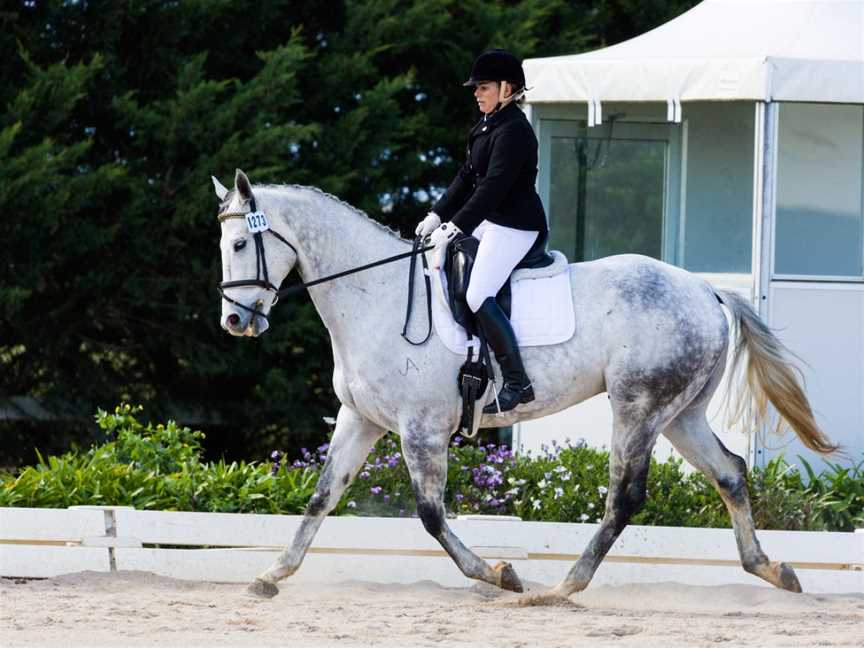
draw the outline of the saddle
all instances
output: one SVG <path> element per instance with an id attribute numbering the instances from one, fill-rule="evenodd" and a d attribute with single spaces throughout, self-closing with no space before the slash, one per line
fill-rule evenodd
<path id="1" fill-rule="evenodd" d="M 486 341 L 473 313 L 468 306 L 466 297 L 473 267 L 479 246 L 479 240 L 474 237 L 462 234 L 457 236 L 448 246 L 445 257 L 444 269 L 447 280 L 447 298 L 455 321 L 462 326 L 469 336 L 478 338 L 480 344 L 477 359 L 473 358 L 473 349 L 469 346 L 466 360 L 461 367 L 457 379 L 457 385 L 462 401 L 462 414 L 459 426 L 470 438 L 476 434 L 474 410 L 476 401 L 484 395 L 493 371 Z M 548 233 L 538 234 L 538 238 L 514 270 L 530 268 L 542 268 L 554 264 L 555 258 L 546 251 Z M 511 314 L 512 294 L 509 278 L 496 296 L 496 301 L 509 319 Z"/>
<path id="2" fill-rule="evenodd" d="M 460 234 L 449 245 L 446 252 L 444 267 L 447 284 L 447 296 L 450 308 L 454 318 L 468 333 L 476 337 L 480 335 L 475 317 L 468 305 L 466 299 L 469 282 L 479 246 L 479 240 L 472 236 Z M 515 266 L 514 270 L 542 268 L 554 264 L 554 258 L 546 249 L 549 233 L 541 233 L 521 261 Z M 509 278 L 496 296 L 496 301 L 507 316 L 511 316 L 512 294 Z"/>

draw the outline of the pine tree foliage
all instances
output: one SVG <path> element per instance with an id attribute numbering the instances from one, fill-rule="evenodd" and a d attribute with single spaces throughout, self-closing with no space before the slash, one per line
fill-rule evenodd
<path id="1" fill-rule="evenodd" d="M 0 203 L 5 207 L 0 307 L 0 399 L 29 395 L 66 417 L 85 417 L 98 406 L 108 408 L 121 399 L 144 403 L 154 416 L 172 415 L 224 433 L 241 447 L 257 449 L 324 434 L 319 417 L 336 413 L 330 382 L 332 365 L 327 334 L 305 297 L 278 305 L 270 332 L 257 341 L 231 339 L 218 327 L 220 260 L 211 173 L 229 185 L 236 167 L 244 168 L 254 181 L 310 184 L 335 194 L 407 234 L 449 180 L 463 156 L 465 134 L 476 117 L 469 91 L 460 86 L 477 54 L 492 46 L 506 47 L 521 56 L 546 56 L 587 50 L 644 32 L 696 4 L 597 0 L 342 0 L 323 4 L 310 0 L 44 0 L 10 1 L 0 13 Z"/>

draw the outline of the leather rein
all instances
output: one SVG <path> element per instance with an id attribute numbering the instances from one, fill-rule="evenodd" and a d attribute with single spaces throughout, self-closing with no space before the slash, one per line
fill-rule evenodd
<path id="1" fill-rule="evenodd" d="M 298 249 L 284 237 L 268 225 L 265 230 L 253 232 L 256 254 L 256 279 L 248 279 L 220 282 L 217 288 L 221 296 L 225 301 L 251 313 L 253 322 L 256 315 L 267 321 L 267 315 L 260 310 L 263 305 L 263 300 L 258 300 L 252 308 L 228 296 L 225 290 L 236 287 L 259 287 L 274 293 L 271 308 L 282 297 L 300 292 L 310 287 L 366 270 L 410 257 L 408 297 L 407 313 L 402 335 L 409 343 L 416 345 L 424 344 L 431 335 L 432 322 L 431 305 L 431 288 L 428 265 L 425 255 L 421 256 L 423 265 L 426 290 L 429 330 L 425 338 L 419 342 L 414 342 L 407 337 L 407 329 L 410 318 L 413 299 L 413 281 L 417 256 L 434 249 L 434 245 L 422 247 L 422 239 L 419 235 L 414 241 L 410 252 L 406 252 L 310 281 L 281 289 L 270 281 L 269 276 L 263 239 L 263 233 L 268 232 L 290 248 L 299 257 Z M 258 214 L 254 197 L 250 201 L 251 212 L 229 212 L 218 215 L 219 224 L 231 219 L 241 219 L 249 222 Z"/>

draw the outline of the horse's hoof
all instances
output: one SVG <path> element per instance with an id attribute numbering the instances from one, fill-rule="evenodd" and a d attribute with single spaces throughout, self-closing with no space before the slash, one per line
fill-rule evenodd
<path id="1" fill-rule="evenodd" d="M 777 582 L 776 585 L 782 589 L 796 593 L 802 593 L 802 588 L 795 572 L 791 566 L 784 562 L 780 562 L 772 565 L 774 568 Z"/>
<path id="2" fill-rule="evenodd" d="M 263 598 L 270 599 L 276 596 L 279 592 L 278 587 L 274 584 L 257 578 L 247 589 L 247 592 L 259 598 Z"/>
<path id="3" fill-rule="evenodd" d="M 497 564 L 492 568 L 499 573 L 499 587 L 505 590 L 520 593 L 524 591 L 520 580 L 515 571 L 510 563 L 502 561 Z"/>

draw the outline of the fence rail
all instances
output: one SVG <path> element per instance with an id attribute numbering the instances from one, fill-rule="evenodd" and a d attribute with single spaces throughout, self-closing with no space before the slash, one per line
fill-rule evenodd
<path id="1" fill-rule="evenodd" d="M 293 535 L 302 520 L 300 516 L 142 511 L 124 507 L 76 507 L 67 510 L 49 509 L 0 508 L 0 577 L 48 577 L 76 571 L 141 570 L 178 578 L 227 582 L 247 582 L 269 565 Z M 295 581 L 320 582 L 359 579 L 381 582 L 411 582 L 430 579 L 447 586 L 466 586 L 471 582 L 462 575 L 417 519 L 336 517 L 325 520 Z M 629 526 L 615 544 L 595 577 L 595 584 L 668 581 L 702 585 L 732 583 L 767 584 L 741 570 L 732 530 L 728 529 Z M 518 517 L 468 516 L 450 521 L 453 529 L 463 542 L 484 558 L 510 560 L 523 579 L 548 584 L 558 582 L 566 573 L 598 525 L 519 521 Z M 793 564 L 805 590 L 813 592 L 864 592 L 864 533 L 761 531 L 758 538 L 769 557 Z"/>

